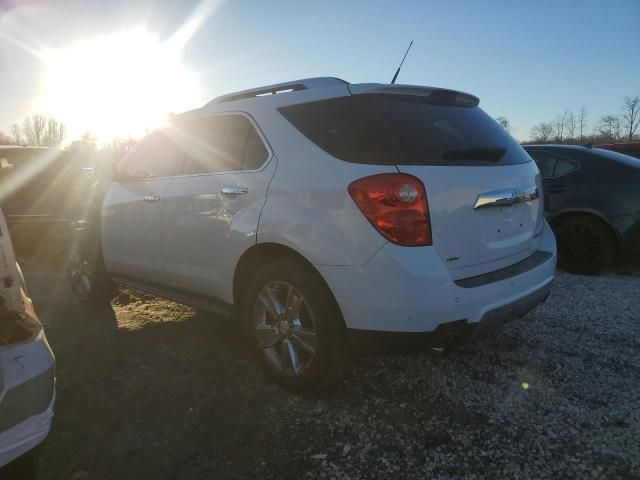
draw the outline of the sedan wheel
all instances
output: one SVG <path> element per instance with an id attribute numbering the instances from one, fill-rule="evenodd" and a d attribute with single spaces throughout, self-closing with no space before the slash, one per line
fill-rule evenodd
<path id="1" fill-rule="evenodd" d="M 593 274 L 597 273 L 611 264 L 615 255 L 615 240 L 608 227 L 598 220 L 587 216 L 577 216 L 568 219 L 559 225 L 557 229 L 557 240 L 560 266 L 569 272 L 583 274 Z"/>

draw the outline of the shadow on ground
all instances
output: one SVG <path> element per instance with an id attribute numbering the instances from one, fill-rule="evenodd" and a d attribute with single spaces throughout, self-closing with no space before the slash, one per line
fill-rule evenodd
<path id="1" fill-rule="evenodd" d="M 242 343 L 240 330 L 233 320 L 196 313 L 185 307 L 158 298 L 127 291 L 109 307 L 96 308 L 75 303 L 58 271 L 47 271 L 30 264 L 25 270 L 29 287 L 57 361 L 57 397 L 53 429 L 42 452 L 40 479 L 92 478 L 201 478 L 223 470 L 225 478 L 240 478 L 260 472 L 261 462 L 271 464 L 290 447 L 283 433 L 284 419 L 273 413 L 272 406 L 293 401 L 289 396 L 271 384 L 258 372 Z"/>

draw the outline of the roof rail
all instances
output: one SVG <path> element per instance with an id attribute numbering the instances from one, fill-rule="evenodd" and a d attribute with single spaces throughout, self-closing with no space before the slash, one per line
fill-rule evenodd
<path id="1" fill-rule="evenodd" d="M 348 84 L 348 82 L 335 77 L 317 77 L 259 87 L 232 93 L 217 97 L 206 104 L 205 107 L 211 105 L 246 99 L 256 97 L 303 90 L 328 87 Z"/>

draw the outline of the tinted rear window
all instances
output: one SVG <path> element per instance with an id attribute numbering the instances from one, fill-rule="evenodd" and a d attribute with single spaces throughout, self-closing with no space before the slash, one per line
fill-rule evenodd
<path id="1" fill-rule="evenodd" d="M 421 97 L 394 95 L 372 94 L 350 96 L 284 107 L 279 110 L 298 130 L 318 146 L 335 157 L 345 161 L 364 164 L 405 165 L 499 165 L 530 162 L 529 158 L 516 141 L 499 125 L 478 107 L 451 106 L 434 103 Z"/>

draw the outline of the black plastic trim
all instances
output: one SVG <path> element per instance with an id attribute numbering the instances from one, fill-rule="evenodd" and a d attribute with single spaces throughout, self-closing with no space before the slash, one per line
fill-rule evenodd
<path id="1" fill-rule="evenodd" d="M 158 283 L 139 280 L 130 276 L 116 273 L 112 276 L 116 282 L 124 284 L 132 288 L 196 308 L 218 314 L 227 315 L 231 315 L 234 310 L 234 305 L 218 299 L 212 296 L 195 293 L 188 290 L 176 287 L 168 287 Z"/>
<path id="2" fill-rule="evenodd" d="M 49 406 L 52 400 L 54 393 L 54 368 L 53 366 L 34 377 L 19 384 L 6 392 L 0 404 L 0 431 L 3 432 L 8 429 L 33 416 L 44 412 Z"/>
<path id="3" fill-rule="evenodd" d="M 456 280 L 455 284 L 463 288 L 474 288 L 504 280 L 526 272 L 543 264 L 553 256 L 553 253 L 540 250 L 529 257 L 517 263 L 502 269 L 476 276 L 463 279 Z"/>

